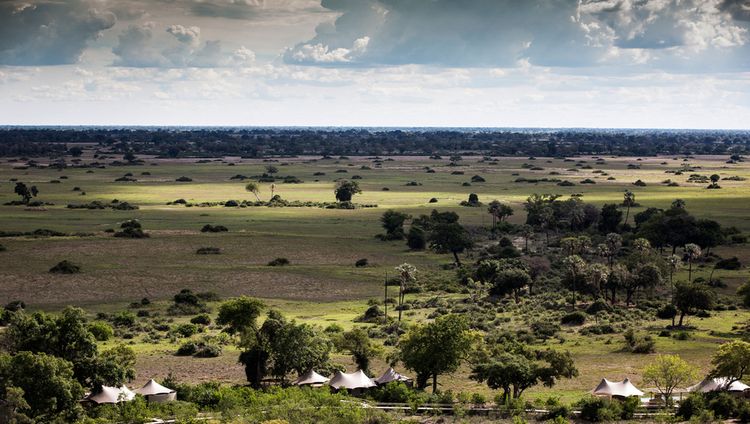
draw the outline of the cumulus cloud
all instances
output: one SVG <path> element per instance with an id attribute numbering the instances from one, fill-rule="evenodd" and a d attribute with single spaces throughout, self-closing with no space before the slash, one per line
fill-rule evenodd
<path id="1" fill-rule="evenodd" d="M 285 52 L 284 58 L 287 63 L 316 64 L 377 65 L 423 64 L 444 66 L 499 67 L 515 66 L 526 61 L 532 65 L 553 66 L 587 66 L 610 63 L 639 65 L 657 59 L 663 64 L 673 59 L 678 61 L 687 56 L 723 49 L 738 49 L 747 44 L 748 22 L 743 22 L 750 12 L 750 0 L 467 0 L 463 1 L 447 0 L 321 0 L 321 6 L 340 15 L 334 22 L 319 25 L 313 38 L 297 45 Z M 366 51 L 352 54 L 354 42 L 368 39 Z"/>
<path id="2" fill-rule="evenodd" d="M 82 0 L 71 0 L 60 2 L 37 1 L 25 3 L 10 1 L 0 2 L 0 64 L 11 65 L 50 65 L 69 64 L 78 62 L 89 42 L 98 38 L 101 32 L 115 26 L 116 18 L 112 12 L 97 9 L 94 3 Z"/>
<path id="3" fill-rule="evenodd" d="M 247 66 L 253 63 L 255 56 L 253 52 L 245 47 L 241 47 L 233 52 L 225 51 L 219 40 L 210 40 L 202 42 L 200 38 L 200 28 L 195 26 L 188 27 L 181 25 L 173 25 L 167 28 L 164 33 L 171 35 L 171 39 L 163 39 L 154 34 L 157 26 L 153 21 L 139 25 L 131 25 L 118 36 L 118 43 L 111 51 L 116 55 L 115 66 L 140 67 L 180 68 L 185 67 L 237 67 Z"/>

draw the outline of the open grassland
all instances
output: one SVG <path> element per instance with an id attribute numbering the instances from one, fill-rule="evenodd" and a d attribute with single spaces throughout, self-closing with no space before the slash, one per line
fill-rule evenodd
<path id="1" fill-rule="evenodd" d="M 721 190 L 706 190 L 706 184 L 686 182 L 690 174 L 750 178 L 749 163 L 725 164 L 726 157 L 670 158 L 605 158 L 604 165 L 587 156 L 570 161 L 548 158 L 500 158 L 494 163 L 466 157 L 457 166 L 424 157 L 400 157 L 377 166 L 368 158 L 315 160 L 311 158 L 280 159 L 274 163 L 230 157 L 202 164 L 192 160 L 146 159 L 143 166 L 109 166 L 105 169 L 13 169 L 14 163 L 0 162 L 0 204 L 19 199 L 13 193 L 14 179 L 39 188 L 39 200 L 55 204 L 42 207 L 0 206 L 0 231 L 31 231 L 41 228 L 71 233 L 94 233 L 90 236 L 45 238 L 11 237 L 0 239 L 8 251 L 0 252 L 0 304 L 21 298 L 34 309 L 58 309 L 68 304 L 83 306 L 92 313 L 118 311 L 146 296 L 154 302 L 150 310 L 164 310 L 168 299 L 184 287 L 197 292 L 212 291 L 223 297 L 243 295 L 259 296 L 291 318 L 325 327 L 333 322 L 349 329 L 366 308 L 365 299 L 382 296 L 382 281 L 394 266 L 407 261 L 435 278 L 453 279 L 454 273 L 441 267 L 451 259 L 432 253 L 409 251 L 402 242 L 382 242 L 373 237 L 382 231 L 378 218 L 389 207 L 416 215 L 436 209 L 459 212 L 463 225 L 489 225 L 491 220 L 485 209 L 458 206 L 471 193 L 477 193 L 482 203 L 497 199 L 511 204 L 516 210 L 511 222 L 524 222 L 522 203 L 531 193 L 581 194 L 584 201 L 596 204 L 621 203 L 624 190 L 632 190 L 641 206 L 632 210 L 629 217 L 649 206 L 666 208 L 677 197 L 685 200 L 691 214 L 750 232 L 750 185 L 745 181 L 720 181 Z M 624 353 L 621 335 L 582 336 L 572 329 L 562 328 L 565 341 L 551 347 L 573 351 L 581 377 L 563 381 L 552 390 L 536 388 L 534 393 L 557 394 L 569 399 L 579 397 L 602 377 L 617 379 L 629 376 L 640 384 L 639 372 L 653 356 Z M 300 184 L 275 183 L 275 193 L 290 201 L 332 202 L 335 179 L 358 177 L 363 193 L 353 201 L 379 207 L 343 210 L 312 207 L 282 208 L 166 205 L 179 198 L 193 203 L 256 199 L 244 189 L 246 182 L 230 179 L 233 175 L 257 176 L 270 164 L 278 167 L 280 176 L 292 175 L 304 181 Z M 168 341 L 150 343 L 135 339 L 130 341 L 139 353 L 139 380 L 172 372 L 181 380 L 242 382 L 244 370 L 236 363 L 237 351 L 228 345 L 219 358 L 203 359 L 173 356 L 177 345 Z M 745 311 L 723 311 L 706 318 L 690 318 L 696 329 L 686 341 L 657 337 L 657 353 L 677 353 L 706 372 L 710 357 L 725 333 L 750 319 Z M 132 217 L 140 220 L 150 239 L 118 239 L 105 231 Z M 133 211 L 70 209 L 66 205 L 97 200 L 108 203 L 115 199 L 140 206 Z M 490 393 L 485 386 L 467 380 L 468 369 L 442 379 L 443 388 Z M 719 291 L 730 295 L 749 275 L 746 267 L 739 271 L 717 271 L 716 275 L 728 285 Z M 82 274 L 50 275 L 48 269 L 64 258 L 82 266 Z M 744 245 L 715 249 L 721 257 L 737 256 L 743 264 L 750 263 L 750 248 Z M 553 182 L 514 182 L 521 177 L 528 179 L 552 178 L 574 182 L 574 186 L 562 187 Z M 230 232 L 213 234 L 199 232 L 204 224 L 225 225 Z M 430 309 L 406 312 L 407 321 L 424 321 Z M 221 255 L 195 255 L 198 247 L 221 247 Z M 266 263 L 278 257 L 289 258 L 291 266 L 269 267 Z M 639 322 L 640 329 L 663 327 L 667 322 Z M 271 184 L 262 183 L 260 198 L 270 198 Z M 367 257 L 370 266 L 356 269 L 354 262 Z M 664 171 L 677 171 L 687 165 L 693 170 L 677 176 Z M 114 182 L 128 172 L 137 182 Z M 464 186 L 475 175 L 487 181 Z M 335 361 L 352 366 L 348 357 L 340 356 Z M 662 184 L 665 179 L 680 183 L 676 188 Z M 647 184 L 644 188 L 632 185 L 638 178 Z M 175 182 L 181 176 L 190 177 L 192 182 Z M 373 369 L 380 370 L 385 363 L 378 361 Z M 708 269 L 698 269 L 698 275 L 708 274 Z M 579 184 L 589 178 L 596 184 Z M 86 195 L 72 189 L 78 186 Z"/>

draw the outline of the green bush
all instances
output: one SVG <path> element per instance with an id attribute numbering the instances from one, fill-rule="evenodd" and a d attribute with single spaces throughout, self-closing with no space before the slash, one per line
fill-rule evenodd
<path id="1" fill-rule="evenodd" d="M 605 398 L 601 398 L 592 396 L 589 396 L 576 403 L 581 412 L 580 414 L 580 418 L 586 421 L 593 422 L 600 422 L 611 421 L 619 419 L 622 413 L 622 408 L 619 402 L 610 400 Z"/>
<path id="2" fill-rule="evenodd" d="M 208 325 L 211 323 L 211 319 L 209 315 L 207 314 L 201 314 L 192 318 L 190 321 L 193 324 L 204 325 Z"/>
<path id="3" fill-rule="evenodd" d="M 713 412 L 714 416 L 721 419 L 729 419 L 736 415 L 737 405 L 737 401 L 732 394 L 725 392 L 710 393 L 707 409 Z"/>
<path id="4" fill-rule="evenodd" d="M 290 261 L 286 258 L 277 258 L 267 263 L 269 264 L 266 265 L 271 266 L 286 266 L 290 264 Z"/>
<path id="5" fill-rule="evenodd" d="M 565 315 L 561 318 L 561 324 L 566 325 L 579 326 L 584 324 L 586 320 L 586 314 L 580 311 L 576 311 Z"/>
<path id="6" fill-rule="evenodd" d="M 89 330 L 93 335 L 97 341 L 103 342 L 108 340 L 114 336 L 114 331 L 112 327 L 108 324 L 104 322 L 100 321 L 93 321 L 89 326 Z"/>
<path id="7" fill-rule="evenodd" d="M 705 396 L 701 393 L 691 393 L 688 397 L 684 398 L 680 403 L 676 413 L 676 417 L 685 420 L 689 420 L 693 417 L 699 415 L 706 407 Z"/>
<path id="8" fill-rule="evenodd" d="M 50 273 L 59 274 L 75 274 L 81 272 L 81 267 L 67 260 L 63 260 L 54 266 L 49 270 Z"/>

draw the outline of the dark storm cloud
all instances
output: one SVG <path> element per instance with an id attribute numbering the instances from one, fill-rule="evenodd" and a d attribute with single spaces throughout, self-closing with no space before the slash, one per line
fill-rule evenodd
<path id="1" fill-rule="evenodd" d="M 723 0 L 719 7 L 723 10 L 729 13 L 737 20 L 746 21 L 750 21 L 750 0 Z"/>
<path id="2" fill-rule="evenodd" d="M 89 42 L 99 37 L 101 31 L 111 28 L 116 22 L 116 16 L 111 12 L 95 8 L 93 4 L 86 1 L 71 0 L 62 2 L 41 1 L 29 3 L 21 3 L 14 1 L 0 1 L 0 64 L 9 65 L 53 65 L 77 63 Z"/>

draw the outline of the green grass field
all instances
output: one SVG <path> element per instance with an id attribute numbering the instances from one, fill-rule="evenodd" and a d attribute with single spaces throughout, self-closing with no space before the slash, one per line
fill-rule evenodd
<path id="1" fill-rule="evenodd" d="M 167 206 L 167 202 L 182 198 L 194 203 L 254 199 L 244 188 L 245 183 L 229 179 L 235 175 L 258 176 L 268 162 L 235 158 L 199 164 L 194 160 L 147 159 L 144 166 L 111 166 L 88 173 L 86 169 L 13 169 L 14 163 L 0 162 L 0 204 L 19 199 L 13 193 L 14 179 L 39 188 L 39 200 L 55 204 L 46 207 L 0 206 L 0 231 L 30 231 L 41 228 L 73 233 L 95 233 L 92 237 L 35 238 L 17 237 L 0 239 L 7 251 L 0 253 L 0 303 L 23 299 L 33 309 L 56 310 L 67 305 L 83 306 L 92 314 L 121 310 L 144 297 L 157 302 L 151 307 L 158 311 L 180 288 L 214 292 L 224 297 L 248 295 L 262 298 L 294 319 L 324 326 L 334 322 L 351 328 L 354 318 L 366 309 L 366 299 L 381 296 L 384 276 L 405 261 L 432 275 L 450 279 L 454 273 L 440 267 L 452 260 L 447 256 L 408 250 L 402 242 L 382 242 L 373 237 L 382 231 L 378 219 L 389 207 L 415 215 L 436 209 L 457 211 L 465 225 L 488 225 L 492 221 L 485 208 L 459 207 L 459 202 L 476 192 L 483 203 L 496 199 L 510 203 L 515 208 L 514 224 L 525 221 L 521 204 L 531 193 L 582 194 L 584 201 L 597 204 L 621 202 L 624 189 L 632 190 L 641 206 L 632 210 L 629 216 L 649 206 L 666 207 L 676 198 L 685 199 L 690 213 L 750 232 L 750 188 L 745 181 L 721 181 L 722 190 L 707 190 L 705 185 L 685 182 L 690 174 L 750 177 L 750 164 L 725 164 L 726 157 L 671 158 L 607 158 L 602 166 L 590 157 L 579 165 L 559 159 L 500 158 L 496 163 L 483 162 L 477 157 L 465 157 L 458 166 L 448 166 L 448 161 L 404 156 L 375 167 L 371 159 L 314 160 L 310 158 L 279 159 L 279 175 L 292 175 L 305 181 L 301 184 L 276 184 L 275 192 L 287 200 L 332 202 L 335 180 L 359 175 L 363 193 L 353 201 L 379 207 L 348 210 L 252 207 L 244 208 Z M 585 337 L 565 328 L 565 342 L 558 347 L 573 351 L 582 376 L 562 383 L 552 390 L 536 389 L 529 395 L 556 394 L 568 399 L 578 397 L 604 377 L 618 379 L 629 376 L 639 383 L 640 369 L 651 357 L 621 352 L 621 335 Z M 236 351 L 229 346 L 220 358 L 198 359 L 172 356 L 176 346 L 166 342 L 149 344 L 134 340 L 133 345 L 139 353 L 139 381 L 171 372 L 190 382 L 212 379 L 239 383 L 245 376 L 236 362 Z M 697 329 L 690 340 L 657 339 L 657 353 L 678 353 L 705 371 L 722 333 L 750 318 L 745 311 L 724 311 L 706 319 L 690 318 Z M 119 239 L 104 231 L 132 217 L 140 220 L 151 238 L 136 240 Z M 136 211 L 68 209 L 67 204 L 117 199 L 140 206 Z M 465 370 L 442 380 L 444 388 L 490 393 L 486 387 L 467 380 Z M 730 295 L 749 275 L 746 267 L 739 271 L 717 273 L 729 286 L 721 291 Z M 65 258 L 82 266 L 82 274 L 53 276 L 48 269 Z M 738 256 L 743 263 L 750 261 L 750 247 L 744 245 L 716 249 L 721 256 Z M 515 183 L 516 178 L 556 178 L 577 183 L 572 187 L 561 187 L 553 183 Z M 199 232 L 204 224 L 220 224 L 229 228 L 229 233 L 209 234 Z M 222 255 L 195 255 L 196 248 L 209 246 L 222 248 Z M 284 256 L 292 262 L 287 267 L 268 267 L 266 262 Z M 429 309 L 405 315 L 407 320 L 424 321 Z M 688 164 L 695 170 L 678 176 L 664 172 L 678 169 Z M 481 175 L 487 182 L 463 186 L 474 175 Z M 129 171 L 138 182 L 114 182 Z M 261 184 L 261 199 L 270 198 L 270 184 Z M 356 269 L 354 261 L 366 257 L 371 266 Z M 661 184 L 667 178 L 680 184 L 677 188 Z M 631 185 L 637 178 L 647 183 L 646 188 Z M 189 176 L 193 182 L 178 183 L 175 178 Z M 643 321 L 642 328 L 664 324 Z M 349 358 L 338 356 L 337 361 L 350 365 Z M 577 184 L 588 177 L 597 184 Z M 628 169 L 628 164 L 640 164 L 640 169 Z M 525 162 L 543 170 L 529 170 Z M 412 180 L 421 185 L 406 186 Z M 84 197 L 74 187 L 86 192 Z"/>

